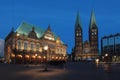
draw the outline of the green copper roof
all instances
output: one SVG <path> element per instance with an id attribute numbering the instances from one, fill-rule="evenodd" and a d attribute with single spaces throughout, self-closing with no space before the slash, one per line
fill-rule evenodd
<path id="1" fill-rule="evenodd" d="M 77 13 L 76 20 L 75 27 L 75 29 L 78 25 L 79 24 L 81 28 L 81 23 L 79 14 L 79 10 Z"/>
<path id="2" fill-rule="evenodd" d="M 95 20 L 94 10 L 92 10 L 90 21 L 90 27 L 92 27 L 92 24 L 96 24 L 96 18 Z"/>
<path id="3" fill-rule="evenodd" d="M 31 32 L 29 31 L 32 31 L 33 26 L 35 29 L 36 34 L 37 38 L 40 38 L 44 35 L 45 31 L 45 30 L 41 28 L 31 24 L 29 24 L 25 22 L 24 22 L 17 28 L 16 32 L 19 32 L 17 33 L 23 34 L 29 36 L 27 35 Z M 54 33 L 53 32 L 55 39 L 56 40 L 58 36 Z"/>
<path id="4" fill-rule="evenodd" d="M 32 31 L 33 27 L 34 27 L 36 34 L 37 38 L 40 38 L 44 35 L 45 31 L 45 30 L 37 26 L 31 24 L 25 23 L 27 22 L 22 22 L 20 26 L 16 29 L 16 33 L 17 31 L 19 34 L 23 34 L 28 36 L 31 31 Z M 59 37 L 53 32 L 53 33 L 55 40 Z M 61 43 L 64 44 L 64 43 L 61 39 Z"/>
<path id="5" fill-rule="evenodd" d="M 36 34 L 38 38 L 41 38 L 43 35 L 45 30 L 43 30 L 43 29 L 39 27 L 39 28 L 33 25 L 29 24 L 25 22 L 24 22 L 17 28 L 16 32 L 20 33 L 21 34 L 27 35 L 31 32 L 29 31 L 32 31 L 33 26 L 35 29 Z"/>

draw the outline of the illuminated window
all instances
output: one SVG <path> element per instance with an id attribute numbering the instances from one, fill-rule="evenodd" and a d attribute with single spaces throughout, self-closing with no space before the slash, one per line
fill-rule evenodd
<path id="1" fill-rule="evenodd" d="M 20 51 L 21 47 L 21 42 L 22 41 L 18 40 L 18 48 Z"/>
<path id="2" fill-rule="evenodd" d="M 76 36 L 81 36 L 81 31 L 77 31 L 76 34 Z"/>
<path id="3" fill-rule="evenodd" d="M 78 33 L 76 33 L 76 36 L 78 36 Z"/>
<path id="4" fill-rule="evenodd" d="M 28 46 L 26 41 L 25 43 L 24 41 L 24 50 L 27 50 L 27 46 Z"/>
<path id="5" fill-rule="evenodd" d="M 33 52 L 34 48 L 34 43 L 31 43 L 31 49 Z"/>
<path id="6" fill-rule="evenodd" d="M 40 45 L 38 43 L 36 46 L 36 50 L 39 51 L 39 49 Z"/>

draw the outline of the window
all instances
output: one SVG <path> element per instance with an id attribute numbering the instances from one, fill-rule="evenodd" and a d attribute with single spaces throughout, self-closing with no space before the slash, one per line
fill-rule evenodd
<path id="1" fill-rule="evenodd" d="M 39 42 L 36 46 L 36 50 L 39 51 L 39 46 L 40 48 Z"/>
<path id="2" fill-rule="evenodd" d="M 94 32 L 92 32 L 92 35 L 94 35 Z"/>
<path id="3" fill-rule="evenodd" d="M 27 46 L 28 46 L 26 41 L 25 43 L 24 41 L 24 50 L 27 50 Z"/>
<path id="4" fill-rule="evenodd" d="M 98 33 L 95 32 L 94 34 L 96 35 Z"/>
<path id="5" fill-rule="evenodd" d="M 20 51 L 21 47 L 21 42 L 22 41 L 18 40 L 18 48 Z"/>
<path id="6" fill-rule="evenodd" d="M 78 36 L 78 33 L 76 33 L 76 36 Z"/>
<path id="7" fill-rule="evenodd" d="M 80 31 L 79 36 L 81 36 L 81 32 Z"/>
<path id="8" fill-rule="evenodd" d="M 34 43 L 31 43 L 31 49 L 33 52 L 34 48 Z"/>

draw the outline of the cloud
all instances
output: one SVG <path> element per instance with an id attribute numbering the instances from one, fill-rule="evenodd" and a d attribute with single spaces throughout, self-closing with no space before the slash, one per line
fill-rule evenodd
<path id="1" fill-rule="evenodd" d="M 4 40 L 0 39 L 0 56 L 3 57 L 4 55 Z"/>

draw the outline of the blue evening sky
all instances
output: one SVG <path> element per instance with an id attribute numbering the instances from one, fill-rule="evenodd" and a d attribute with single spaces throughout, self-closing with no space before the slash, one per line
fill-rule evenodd
<path id="1" fill-rule="evenodd" d="M 47 25 L 50 24 L 53 32 L 60 36 L 64 43 L 68 44 L 68 51 L 70 54 L 72 47 L 74 47 L 74 29 L 77 11 L 79 11 L 83 30 L 83 40 L 88 40 L 88 30 L 91 12 L 92 8 L 93 8 L 95 13 L 96 19 L 97 24 L 99 28 L 99 43 L 101 38 L 101 37 L 105 35 L 114 34 L 118 32 L 120 32 L 120 0 L 0 0 L 0 37 L 1 39 L 5 39 L 5 38 L 10 31 L 13 26 L 15 29 L 24 21 L 41 27 L 45 29 L 49 26 Z M 99 44 L 100 46 L 100 43 Z"/>

